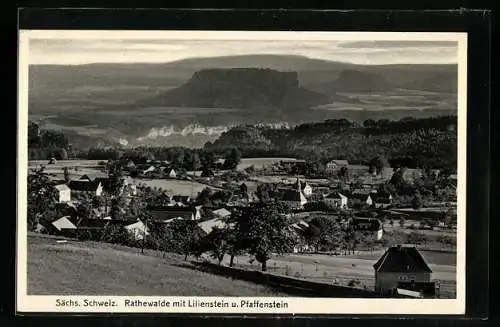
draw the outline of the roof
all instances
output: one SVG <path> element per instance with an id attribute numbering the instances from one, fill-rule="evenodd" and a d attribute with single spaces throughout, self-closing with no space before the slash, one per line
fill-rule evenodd
<path id="1" fill-rule="evenodd" d="M 355 199 L 362 200 L 366 200 L 370 197 L 371 198 L 373 198 L 373 195 L 369 193 L 359 193 L 355 192 L 357 193 L 351 193 L 350 196 L 351 197 Z"/>
<path id="2" fill-rule="evenodd" d="M 123 225 L 128 229 L 139 228 L 143 228 L 147 229 L 147 227 L 143 222 L 139 220 L 140 221 L 133 222 L 129 224 Z"/>
<path id="3" fill-rule="evenodd" d="M 220 209 L 214 210 L 213 213 L 214 214 L 218 216 L 224 218 L 222 217 L 226 217 L 232 214 L 231 213 L 228 209 L 222 208 Z"/>
<path id="4" fill-rule="evenodd" d="M 353 190 L 352 189 L 351 195 L 355 196 L 356 195 L 372 195 L 377 193 L 377 191 L 372 190 L 368 188 L 357 188 Z"/>
<path id="5" fill-rule="evenodd" d="M 413 246 L 397 245 L 399 246 L 394 246 L 388 249 L 374 265 L 374 269 L 379 272 L 395 272 L 416 273 L 420 273 L 424 272 L 431 273 L 432 271 L 418 250 Z"/>
<path id="6" fill-rule="evenodd" d="M 349 162 L 346 160 L 341 160 L 335 159 L 333 160 L 332 160 L 328 163 L 332 163 L 338 165 L 349 165 Z"/>
<path id="7" fill-rule="evenodd" d="M 159 222 L 165 222 L 171 219 L 175 218 L 179 218 L 189 220 L 193 219 L 194 212 L 193 208 L 185 207 L 165 207 L 163 208 L 151 208 L 147 210 L 152 217 L 154 221 Z"/>
<path id="8" fill-rule="evenodd" d="M 70 189 L 67 184 L 59 184 L 61 185 L 56 185 L 55 188 L 59 191 L 61 191 L 70 190 Z"/>
<path id="9" fill-rule="evenodd" d="M 80 180 L 85 180 L 92 181 L 92 179 L 86 174 L 82 175 L 79 179 Z"/>
<path id="10" fill-rule="evenodd" d="M 164 172 L 169 174 L 173 172 L 174 174 L 176 173 L 174 169 L 172 168 L 167 167 L 167 168 L 164 169 Z"/>
<path id="11" fill-rule="evenodd" d="M 190 196 L 184 195 L 175 195 L 171 198 L 176 202 L 188 202 L 191 198 Z"/>
<path id="12" fill-rule="evenodd" d="M 101 183 L 99 181 L 95 182 L 77 180 L 73 180 L 68 183 L 69 188 L 73 191 L 85 191 L 89 192 L 96 191 L 98 187 Z"/>
<path id="13" fill-rule="evenodd" d="M 303 193 L 296 190 L 290 189 L 292 190 L 285 190 L 285 192 L 283 196 L 283 201 L 297 201 L 303 202 L 307 201 Z"/>
<path id="14" fill-rule="evenodd" d="M 56 229 L 60 231 L 63 229 L 76 229 L 77 227 L 70 221 L 70 217 L 69 216 L 65 216 L 63 217 L 62 217 L 53 222 L 52 223 L 52 224 Z"/>
<path id="15" fill-rule="evenodd" d="M 213 219 L 207 220 L 199 223 L 198 225 L 205 233 L 209 234 L 215 228 L 222 228 L 226 227 L 226 223 L 220 219 L 219 218 L 215 218 Z"/>
<path id="16" fill-rule="evenodd" d="M 376 218 L 354 217 L 351 222 L 351 223 L 356 230 L 360 230 L 377 231 L 381 229 L 382 229 L 382 222 L 378 219 Z"/>
<path id="17" fill-rule="evenodd" d="M 78 225 L 78 229 L 100 229 L 104 228 L 107 224 L 119 225 L 126 226 L 134 223 L 138 221 L 134 220 L 127 220 L 107 219 L 83 219 L 79 221 Z"/>
<path id="18" fill-rule="evenodd" d="M 347 198 L 347 197 L 339 192 L 333 192 L 326 196 L 326 198 L 331 199 L 338 199 Z"/>

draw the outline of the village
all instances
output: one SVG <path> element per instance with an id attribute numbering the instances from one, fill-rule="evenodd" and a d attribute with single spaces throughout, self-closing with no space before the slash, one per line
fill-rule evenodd
<path id="1" fill-rule="evenodd" d="M 182 254 L 193 256 L 204 262 L 241 268 L 268 271 L 287 276 L 366 289 L 385 296 L 429 298 L 454 297 L 454 272 L 433 271 L 422 252 L 456 251 L 456 175 L 429 170 L 402 168 L 396 169 L 375 160 L 373 166 L 352 165 L 347 160 L 333 159 L 325 163 L 325 170 L 312 176 L 307 170 L 305 160 L 286 158 L 238 158 L 236 164 L 227 165 L 228 158 L 217 158 L 212 165 L 193 172 L 176 168 L 170 161 L 141 158 L 122 158 L 116 161 L 58 161 L 53 158 L 47 161 L 29 162 L 30 176 L 38 184 L 42 179 L 54 187 L 55 216 L 49 219 L 39 219 L 30 227 L 33 232 L 77 239 L 126 243 L 139 248 L 154 248 L 169 251 L 169 245 L 161 240 L 168 226 L 189 226 L 189 233 L 196 234 L 196 242 L 209 245 L 201 250 L 192 246 L 193 238 L 186 235 L 181 246 L 190 247 Z M 220 231 L 232 231 L 236 222 L 234 216 L 249 214 L 249 208 L 267 204 L 274 208 L 283 206 L 284 228 L 293 241 L 288 249 L 269 247 L 269 255 L 264 261 L 243 251 L 229 252 L 227 235 L 221 238 Z M 367 257 L 372 266 L 360 268 L 363 273 L 352 273 L 365 264 L 353 264 L 343 272 L 327 272 L 329 257 L 350 257 L 357 259 Z M 108 231 L 120 229 L 128 234 L 127 241 L 123 241 L 124 234 L 110 235 Z M 395 190 L 402 185 L 419 185 L 404 192 Z M 312 261 L 304 265 L 312 255 L 325 256 Z M 190 225 L 178 225 L 179 221 L 188 221 Z M 174 228 L 175 233 L 184 233 Z"/>

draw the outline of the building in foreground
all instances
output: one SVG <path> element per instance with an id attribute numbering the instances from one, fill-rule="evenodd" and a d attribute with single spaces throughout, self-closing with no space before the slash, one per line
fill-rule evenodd
<path id="1" fill-rule="evenodd" d="M 432 271 L 421 254 L 414 245 L 398 245 L 390 247 L 374 265 L 375 277 L 375 291 L 383 295 L 390 296 L 406 295 L 410 292 L 421 295 L 417 297 L 435 297 L 435 283 L 431 281 L 431 275 Z"/>

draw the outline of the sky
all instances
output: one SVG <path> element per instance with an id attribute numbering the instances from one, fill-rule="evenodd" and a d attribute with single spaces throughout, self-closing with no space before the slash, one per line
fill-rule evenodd
<path id="1" fill-rule="evenodd" d="M 50 35 L 41 33 L 30 35 L 29 50 L 29 64 L 52 64 L 75 65 L 91 63 L 152 63 L 169 62 L 189 58 L 255 54 L 300 55 L 312 58 L 370 65 L 410 63 L 423 64 L 457 63 L 458 49 L 457 41 L 446 38 L 421 37 L 417 38 L 404 37 L 375 40 L 369 37 L 322 37 L 311 37 L 290 32 L 272 37 L 273 32 L 249 36 L 239 33 L 218 32 L 205 35 L 201 33 L 177 34 L 167 33 L 142 36 L 141 34 L 125 33 L 112 34 L 100 33 L 82 34 L 58 33 Z"/>

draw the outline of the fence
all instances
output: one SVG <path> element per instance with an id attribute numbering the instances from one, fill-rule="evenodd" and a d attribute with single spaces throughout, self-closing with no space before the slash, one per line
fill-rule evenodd
<path id="1" fill-rule="evenodd" d="M 349 298 L 380 298 L 381 296 L 373 291 L 364 289 L 307 281 L 295 278 L 280 276 L 265 272 L 235 268 L 224 266 L 218 266 L 217 264 L 202 262 L 191 262 L 197 269 L 214 274 L 230 277 L 235 279 L 239 279 L 265 285 L 282 291 L 288 294 L 296 296 L 313 297 L 326 297 Z"/>

